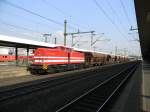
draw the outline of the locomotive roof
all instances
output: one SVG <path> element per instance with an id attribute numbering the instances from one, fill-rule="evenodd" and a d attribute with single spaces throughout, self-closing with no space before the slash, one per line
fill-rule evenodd
<path id="1" fill-rule="evenodd" d="M 43 47 L 55 47 L 55 45 L 53 44 L 51 44 L 43 42 L 36 41 L 32 40 L 19 38 L 12 36 L 0 35 L 0 45 L 12 47 L 15 47 L 16 45 L 20 47 L 24 47 L 28 46 L 32 48 Z"/>

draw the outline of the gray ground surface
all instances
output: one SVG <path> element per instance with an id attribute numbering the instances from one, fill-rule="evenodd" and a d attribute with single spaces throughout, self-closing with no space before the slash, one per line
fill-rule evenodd
<path id="1" fill-rule="evenodd" d="M 150 112 L 150 65 L 148 64 L 143 64 L 143 75 L 142 79 L 143 77 L 142 84 L 142 95 L 143 107 L 142 111 L 145 112 Z"/>

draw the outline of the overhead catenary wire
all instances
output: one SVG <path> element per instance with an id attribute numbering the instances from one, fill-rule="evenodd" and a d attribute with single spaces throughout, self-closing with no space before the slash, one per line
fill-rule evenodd
<path id="1" fill-rule="evenodd" d="M 135 12 L 136 14 L 134 4 L 134 0 L 130 0 L 131 5 L 130 6 L 131 10 L 133 11 L 134 15 L 132 15 L 131 19 L 132 17 L 132 23 L 135 23 L 131 25 L 136 25 L 135 27 L 137 27 L 137 23 L 135 22 L 137 21 L 136 18 Z"/>
<path id="2" fill-rule="evenodd" d="M 19 30 L 23 30 L 27 32 L 24 33 L 23 31 L 22 33 L 20 32 L 14 31 L 7 28 L 7 30 L 12 32 L 12 31 L 16 33 L 22 34 L 23 37 L 23 35 L 26 36 L 31 37 L 37 38 L 37 36 L 39 37 L 43 37 L 43 34 L 46 32 L 42 30 L 43 31 L 37 30 L 37 25 L 41 25 L 45 24 L 38 21 L 37 22 L 26 17 L 16 14 L 12 13 L 13 12 L 4 11 L 0 11 L 0 12 L 8 15 L 11 16 L 17 17 L 24 18 L 25 21 L 28 21 L 32 23 L 35 23 L 36 27 L 36 29 L 35 30 L 30 28 L 28 28 L 18 25 L 15 24 L 15 25 L 11 23 L 5 22 L 4 21 L 0 19 L 0 23 L 4 25 L 11 27 L 9 28 L 14 28 L 18 30 L 19 28 Z M 50 25 L 46 24 L 44 26 L 48 28 L 51 28 Z M 35 36 L 31 36 L 30 33 L 29 32 L 33 33 L 37 35 L 36 37 Z M 29 33 L 29 34 L 25 34 L 28 33 Z"/>
<path id="3" fill-rule="evenodd" d="M 42 35 L 42 33 L 40 32 L 35 31 L 21 26 L 8 23 L 5 22 L 1 20 L 0 22 L 5 25 L 10 26 L 15 28 L 24 30 L 36 33 Z"/>
<path id="4" fill-rule="evenodd" d="M 61 26 L 63 26 L 63 24 L 59 22 L 54 20 L 41 15 L 35 12 L 29 10 L 17 5 L 7 1 L 5 1 L 3 2 L 18 9 L 22 10 L 31 14 L 39 17 L 46 20 Z"/>
<path id="5" fill-rule="evenodd" d="M 9 26 L 10 28 L 8 29 L 8 27 L 7 27 L 7 31 L 11 32 L 11 36 L 12 36 L 12 32 L 15 33 L 15 36 L 19 37 L 20 38 L 20 37 L 28 37 L 28 38 L 32 38 L 32 39 L 35 38 L 37 40 L 37 35 L 36 36 L 29 34 L 25 32 L 18 32 L 18 31 L 10 29 L 12 28 L 12 26 Z M 4 34 L 4 35 L 10 35 L 8 33 L 5 33 L 5 32 L 1 32 L 2 34 Z M 18 34 L 16 35 L 16 34 Z M 20 36 L 19 36 L 20 35 Z M 39 36 L 40 36 L 40 35 Z"/>
<path id="6" fill-rule="evenodd" d="M 112 13 L 114 14 L 121 26 L 124 31 L 126 31 L 126 28 L 120 19 L 117 13 L 113 7 L 112 6 L 109 0 L 105 0 L 107 4 L 108 4 L 110 9 L 111 9 Z"/>
<path id="7" fill-rule="evenodd" d="M 132 24 L 129 17 L 124 4 L 122 0 L 120 0 L 121 5 L 123 9 L 125 15 L 129 24 L 129 26 L 132 26 Z"/>
<path id="8" fill-rule="evenodd" d="M 5 22 L 1 20 L 0 22 L 2 26 L 2 24 L 6 26 L 7 26 L 7 31 L 12 32 L 13 32 L 18 35 L 18 34 L 22 34 L 20 35 L 23 36 L 34 38 L 37 40 L 37 35 L 39 37 L 43 35 L 39 32 L 37 32 L 35 31 L 21 26 L 15 25 L 8 23 Z M 29 32 L 29 34 L 26 32 L 19 32 L 15 30 L 12 30 L 12 28 L 13 28 L 26 31 L 31 32 L 34 34 L 37 34 L 35 36 L 30 34 Z M 11 28 L 8 28 L 9 27 Z"/>
<path id="9" fill-rule="evenodd" d="M 39 17 L 46 20 L 56 24 L 60 26 L 64 26 L 64 24 L 54 20 L 41 15 L 37 13 L 30 10 L 24 8 L 20 6 L 13 3 L 7 1 L 3 1 L 3 3 L 7 3 L 6 4 L 18 9 L 19 9 L 26 12 Z M 78 30 L 80 28 L 75 28 L 75 27 L 71 25 L 67 25 L 67 27 L 74 30 Z M 68 23 L 69 23 L 69 22 L 68 21 Z"/>
<path id="10" fill-rule="evenodd" d="M 70 17 L 74 17 L 72 15 L 65 11 L 57 7 L 49 1 L 43 0 L 41 0 L 43 3 L 52 7 L 58 11 L 58 12 L 64 16 L 65 15 Z M 90 28 L 88 26 L 80 24 L 81 23 L 73 22 L 69 23 L 75 26 L 80 26 L 81 28 L 88 29 L 89 31 Z"/>
<path id="11" fill-rule="evenodd" d="M 13 3 L 7 1 L 3 1 L 3 3 L 5 3 L 11 6 L 24 11 L 31 14 L 39 17 L 43 19 L 56 24 L 60 26 L 64 26 L 64 24 L 55 20 L 49 18 L 41 15 L 37 13 L 24 8 Z M 73 29 L 77 29 L 71 26 L 67 26 Z"/>
<path id="12" fill-rule="evenodd" d="M 41 0 L 43 3 L 48 5 L 52 7 L 57 10 L 60 14 L 65 15 L 71 15 L 69 14 L 64 11 L 60 9 L 54 5 L 49 1 L 43 0 Z"/>
<path id="13" fill-rule="evenodd" d="M 18 17 L 26 21 L 28 21 L 32 23 L 39 24 L 37 25 L 42 25 L 43 26 L 44 24 L 44 27 L 50 28 L 51 26 L 47 24 L 41 23 L 42 22 L 32 20 L 26 17 L 22 16 L 18 14 L 15 14 L 11 12 L 4 11 L 0 11 L 0 12 L 10 16 L 16 17 L 17 18 Z"/>
<path id="14" fill-rule="evenodd" d="M 128 41 L 127 37 L 125 36 L 124 35 L 120 30 L 118 26 L 116 24 L 109 16 L 101 6 L 96 0 L 93 0 L 94 4 L 98 7 L 98 9 L 102 10 L 101 11 L 105 16 L 111 23 L 122 36 L 122 38 L 123 36 L 125 40 L 126 39 Z"/>

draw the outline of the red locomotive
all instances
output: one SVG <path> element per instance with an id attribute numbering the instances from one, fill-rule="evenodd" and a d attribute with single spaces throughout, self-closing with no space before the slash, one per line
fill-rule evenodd
<path id="1" fill-rule="evenodd" d="M 78 68 L 83 65 L 85 61 L 84 57 L 84 53 L 82 53 L 75 51 L 71 48 L 69 48 L 62 46 L 56 46 L 58 47 L 50 48 L 40 48 L 36 49 L 34 54 L 33 61 L 34 61 L 33 64 L 32 64 L 28 67 L 28 70 L 32 71 L 30 72 L 34 74 L 36 73 L 41 74 L 43 74 L 53 72 L 54 72 L 73 69 Z"/>

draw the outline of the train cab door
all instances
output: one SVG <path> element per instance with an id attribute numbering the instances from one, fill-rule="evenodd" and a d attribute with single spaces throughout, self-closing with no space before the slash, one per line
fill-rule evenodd
<path id="1" fill-rule="evenodd" d="M 70 57 L 70 52 L 68 52 L 68 64 L 72 63 L 71 62 Z"/>

